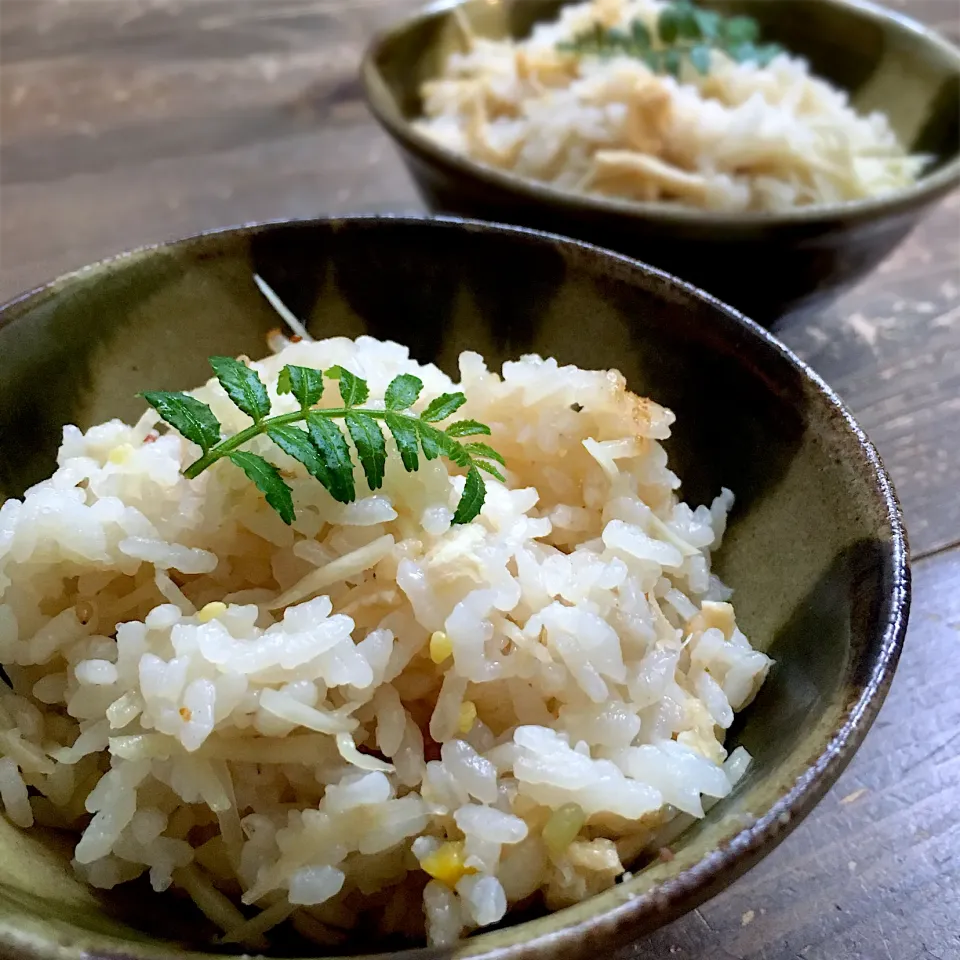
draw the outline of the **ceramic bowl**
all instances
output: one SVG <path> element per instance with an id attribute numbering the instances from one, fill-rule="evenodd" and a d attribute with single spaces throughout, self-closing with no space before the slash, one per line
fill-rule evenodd
<path id="1" fill-rule="evenodd" d="M 770 851 L 809 813 L 850 760 L 884 700 L 900 652 L 910 602 L 907 551 L 898 505 L 877 453 L 840 401 L 821 380 L 765 331 L 695 288 L 626 258 L 559 237 L 465 221 L 375 217 L 253 225 L 139 250 L 67 275 L 0 308 L 0 501 L 51 472 L 63 424 L 91 425 L 111 417 L 136 418 L 143 408 L 135 393 L 148 387 L 187 388 L 206 380 L 208 355 L 265 355 L 265 334 L 279 322 L 253 282 L 254 272 L 262 276 L 317 337 L 368 334 L 407 343 L 416 358 L 456 373 L 456 358 L 463 349 L 479 350 L 493 366 L 531 351 L 589 368 L 620 368 L 632 388 L 671 406 L 679 417 L 667 447 L 688 503 L 708 502 L 724 485 L 738 498 L 718 561 L 720 575 L 734 587 L 739 622 L 755 645 L 769 652 L 777 664 L 757 700 L 739 718 L 728 743 L 745 745 L 756 761 L 734 793 L 673 843 L 674 859 L 636 865 L 634 878 L 574 907 L 470 938 L 454 949 L 389 954 L 395 960 L 466 958 L 494 960 L 585 960 L 606 957 L 721 890 Z M 196 938 L 208 933 L 188 902 L 134 885 L 111 894 L 94 894 L 75 879 L 69 864 L 70 839 L 17 829 L 0 817 L 0 956 L 46 960 L 163 960 L 205 956 Z M 284 956 L 310 954 L 303 944 L 280 942 Z"/>
<path id="2" fill-rule="evenodd" d="M 453 19 L 454 9 L 469 21 L 480 36 L 524 38 L 536 22 L 553 19 L 567 0 L 441 0 L 381 34 L 371 43 L 362 67 L 362 78 L 372 113 L 396 143 L 427 205 L 433 210 L 532 227 L 573 236 L 639 258 L 693 282 L 767 326 L 789 311 L 824 303 L 870 271 L 906 237 L 931 205 L 960 181 L 960 50 L 905 16 L 857 0 L 707 0 L 702 5 L 726 12 L 747 12 L 761 23 L 765 36 L 808 59 L 814 71 L 850 93 L 854 106 L 865 113 L 878 108 L 888 115 L 902 143 L 936 158 L 924 177 L 908 189 L 879 199 L 801 209 L 782 214 L 723 214 L 574 194 L 488 167 L 440 147 L 414 129 L 411 122 L 421 114 L 420 85 L 438 74 L 446 55 L 459 48 L 461 34 Z"/>

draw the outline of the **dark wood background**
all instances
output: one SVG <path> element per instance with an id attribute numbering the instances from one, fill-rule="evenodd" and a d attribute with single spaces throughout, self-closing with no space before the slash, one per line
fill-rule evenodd
<path id="1" fill-rule="evenodd" d="M 416 6 L 416 0 L 0 0 L 0 301 L 66 270 L 137 245 L 244 221 L 326 213 L 420 210 L 419 200 L 393 149 L 368 115 L 356 77 L 357 61 L 370 34 Z M 960 194 L 953 194 L 871 278 L 823 314 L 788 322 L 777 332 L 841 392 L 878 446 L 900 493 L 914 551 L 915 598 L 906 651 L 890 697 L 869 739 L 843 778 L 808 821 L 758 868 L 699 910 L 629 950 L 619 960 L 958 960 L 960 956 L 960 230 Z M 895 5 L 960 42 L 960 6 L 956 0 L 899 0 Z"/>

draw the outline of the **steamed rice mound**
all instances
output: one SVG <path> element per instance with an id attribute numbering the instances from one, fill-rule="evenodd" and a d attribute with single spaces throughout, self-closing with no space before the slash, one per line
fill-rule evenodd
<path id="1" fill-rule="evenodd" d="M 592 0 L 563 7 L 557 20 L 536 25 L 527 40 L 495 40 L 476 35 L 461 18 L 465 51 L 450 54 L 437 77 L 422 84 L 423 116 L 415 126 L 437 144 L 491 167 L 576 192 L 735 213 L 746 211 L 778 212 L 811 205 L 855 201 L 901 189 L 916 181 L 929 158 L 907 154 L 883 113 L 858 114 L 845 92 L 812 74 L 806 60 L 783 52 L 765 67 L 753 62 L 738 63 L 719 50 L 711 51 L 709 71 L 703 76 L 686 61 L 678 78 L 653 73 L 642 60 L 620 53 L 610 57 L 576 56 L 557 47 L 598 26 L 627 30 L 638 19 L 653 33 L 664 3 L 654 0 Z"/>
<path id="2" fill-rule="evenodd" d="M 726 756 L 723 733 L 761 685 L 771 663 L 738 629 L 727 589 L 710 571 L 711 553 L 719 547 L 733 495 L 723 490 L 710 507 L 682 504 L 663 448 L 673 417 L 668 410 L 628 392 L 619 373 L 586 371 L 530 355 L 490 373 L 477 353 L 459 357 L 465 416 L 487 423 L 507 464 L 505 485 L 489 478 L 483 512 L 468 525 L 450 526 L 464 480 L 440 459 L 404 473 L 391 438 L 383 489 L 372 495 L 357 470 L 358 501 L 343 506 L 265 438 L 250 447 L 280 465 L 293 489 L 298 519 L 286 527 L 237 468 L 221 462 L 192 482 L 179 474 L 200 449 L 160 426 L 153 410 L 132 427 L 115 420 L 87 430 L 66 426 L 54 476 L 0 507 L 0 657 L 11 686 L 0 684 L 0 794 L 8 818 L 24 828 L 39 823 L 77 832 L 73 867 L 89 884 L 106 889 L 146 874 L 155 891 L 182 890 L 235 943 L 262 950 L 267 930 L 289 919 L 299 933 L 323 945 L 341 944 L 356 926 L 446 944 L 538 895 L 556 909 L 604 889 L 678 817 L 697 817 L 732 788 L 750 760 L 741 748 Z M 295 408 L 292 397 L 276 395 L 277 374 L 286 362 L 324 369 L 337 363 L 368 380 L 374 405 L 396 374 L 414 372 L 426 385 L 416 410 L 454 385 L 440 370 L 411 361 L 405 347 L 364 337 L 292 344 L 254 366 L 269 387 L 275 413 Z M 213 380 L 196 391 L 231 433 L 250 424 Z M 340 404 L 332 384 L 322 404 Z"/>

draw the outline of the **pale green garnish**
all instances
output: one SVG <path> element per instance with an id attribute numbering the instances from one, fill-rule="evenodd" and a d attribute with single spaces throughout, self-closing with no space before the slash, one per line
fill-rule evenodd
<path id="1" fill-rule="evenodd" d="M 760 29 L 756 20 L 747 16 L 724 16 L 715 11 L 697 8 L 690 0 L 677 0 L 661 9 L 654 32 L 643 21 L 634 19 L 627 29 L 607 28 L 598 23 L 572 40 L 558 44 L 558 49 L 574 54 L 602 56 L 627 55 L 643 60 L 653 72 L 679 75 L 682 63 L 688 62 L 702 75 L 709 73 L 712 50 L 719 50 L 737 62 L 754 62 L 763 67 L 784 50 L 778 44 L 760 42 Z"/>

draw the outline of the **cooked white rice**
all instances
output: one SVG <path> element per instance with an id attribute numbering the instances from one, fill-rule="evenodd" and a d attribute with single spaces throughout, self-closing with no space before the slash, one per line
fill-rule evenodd
<path id="1" fill-rule="evenodd" d="M 0 796 L 9 819 L 24 828 L 37 823 L 81 831 L 73 866 L 90 884 L 107 889 L 146 873 L 155 891 L 184 890 L 232 942 L 257 949 L 272 926 L 289 919 L 302 935 L 334 945 L 357 925 L 447 944 L 540 892 L 551 909 L 603 890 L 677 814 L 702 817 L 705 803 L 727 795 L 749 760 L 741 748 L 726 756 L 723 733 L 760 686 L 771 663 L 737 629 L 728 591 L 709 570 L 733 497 L 724 490 L 710 507 L 682 504 L 662 445 L 674 416 L 654 403 L 628 393 L 619 373 L 586 371 L 529 355 L 493 374 L 476 353 L 459 358 L 465 415 L 488 423 L 508 465 L 506 485 L 490 479 L 485 507 L 473 523 L 450 526 L 463 480 L 438 460 L 405 474 L 391 439 L 384 487 L 371 495 L 357 472 L 358 501 L 343 506 L 265 438 L 255 443 L 285 471 L 294 490 L 298 519 L 286 527 L 236 467 L 221 463 L 191 482 L 179 472 L 199 451 L 176 434 L 159 431 L 152 410 L 133 427 L 115 420 L 87 430 L 66 426 L 54 476 L 0 507 L 0 657 L 12 687 L 0 683 Z M 417 408 L 453 385 L 439 369 L 410 361 L 407 348 L 365 337 L 293 344 L 254 366 L 268 385 L 276 413 L 295 403 L 275 391 L 278 373 L 286 362 L 321 368 L 339 364 L 369 380 L 374 403 L 397 374 L 412 371 L 427 385 Z M 213 380 L 196 391 L 231 433 L 249 423 Z M 332 386 L 323 403 L 339 402 Z"/>
<path id="2" fill-rule="evenodd" d="M 721 211 L 782 211 L 801 206 L 858 200 L 902 188 L 917 179 L 927 158 L 907 155 L 883 114 L 858 115 L 845 92 L 812 75 L 805 59 L 782 53 L 766 66 L 737 62 L 714 49 L 706 76 L 685 61 L 679 79 L 653 73 L 641 60 L 624 55 L 580 57 L 556 48 L 596 25 L 621 29 L 639 18 L 652 32 L 663 4 L 657 0 L 592 0 L 563 8 L 557 22 L 539 24 L 525 41 L 493 40 L 474 35 L 461 18 L 467 51 L 450 54 L 438 77 L 422 84 L 423 116 L 416 127 L 437 143 L 487 165 L 573 191 L 644 201 L 656 201 Z"/>

